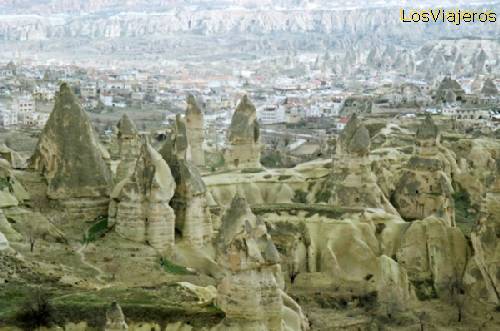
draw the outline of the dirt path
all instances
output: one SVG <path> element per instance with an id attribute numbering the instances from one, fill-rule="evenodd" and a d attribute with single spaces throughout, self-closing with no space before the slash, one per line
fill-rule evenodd
<path id="1" fill-rule="evenodd" d="M 103 270 L 87 261 L 83 252 L 87 245 L 83 244 L 79 244 L 79 246 L 75 251 L 80 257 L 81 263 L 97 272 L 96 278 L 101 284 L 104 283 L 105 285 L 96 284 L 96 288 L 99 290 L 103 288 L 111 287 L 110 286 L 110 284 L 105 284 L 107 283 L 103 278 L 105 274 Z"/>

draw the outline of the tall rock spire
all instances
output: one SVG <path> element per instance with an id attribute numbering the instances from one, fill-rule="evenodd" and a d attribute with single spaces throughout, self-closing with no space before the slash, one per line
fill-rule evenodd
<path id="1" fill-rule="evenodd" d="M 195 166 L 199 167 L 203 167 L 205 165 L 205 161 L 203 148 L 204 136 L 204 120 L 203 113 L 197 103 L 193 95 L 189 94 L 186 101 L 187 102 L 186 115 L 186 123 L 187 135 L 189 143 L 191 147 L 191 152 L 192 162 Z"/>
<path id="2" fill-rule="evenodd" d="M 256 114 L 256 108 L 245 94 L 240 101 L 232 117 L 228 138 L 229 142 L 229 147 L 225 159 L 227 168 L 257 168 L 261 166 L 260 163 L 260 129 Z"/>
<path id="3" fill-rule="evenodd" d="M 126 178 L 133 169 L 140 150 L 140 139 L 135 125 L 125 113 L 117 124 L 118 131 L 117 135 L 119 150 L 120 161 L 116 171 L 115 182 L 117 183 Z"/>
<path id="4" fill-rule="evenodd" d="M 75 208 L 80 209 L 77 202 L 71 199 L 90 199 L 95 201 L 86 203 L 90 217 L 93 211 L 99 214 L 106 207 L 111 181 L 111 174 L 103 158 L 99 144 L 89 119 L 81 107 L 77 99 L 68 84 L 62 83 L 56 97 L 54 108 L 42 132 L 34 154 L 30 160 L 30 167 L 44 176 L 48 184 L 47 195 L 49 199 L 68 202 L 72 207 L 73 212 L 79 212 Z M 94 202 L 98 205 L 90 207 Z"/>
<path id="5" fill-rule="evenodd" d="M 174 129 L 167 134 L 167 138 L 164 144 L 160 150 L 160 153 L 169 166 L 176 183 L 175 193 L 170 204 L 175 211 L 176 216 L 175 227 L 181 233 L 184 240 L 197 247 L 201 247 L 211 242 L 212 234 L 212 223 L 207 201 L 207 190 L 204 182 L 198 169 L 188 158 L 190 154 L 190 148 L 189 141 L 187 137 L 187 129 L 184 121 L 178 114 Z"/>

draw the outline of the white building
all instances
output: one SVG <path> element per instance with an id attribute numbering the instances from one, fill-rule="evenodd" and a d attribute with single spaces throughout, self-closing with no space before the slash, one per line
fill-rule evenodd
<path id="1" fill-rule="evenodd" d="M 266 105 L 261 107 L 260 107 L 257 112 L 258 119 L 264 124 L 271 124 L 284 123 L 285 121 L 285 111 L 284 107 L 275 105 Z"/>
<path id="2" fill-rule="evenodd" d="M 15 105 L 20 116 L 21 115 L 29 113 L 33 113 L 35 110 L 35 102 L 32 96 L 28 95 L 24 95 L 17 98 Z"/>
<path id="3" fill-rule="evenodd" d="M 35 111 L 35 101 L 31 95 L 25 95 L 23 96 L 19 96 L 15 101 L 13 107 L 18 117 L 18 121 L 25 125 L 31 125 L 32 120 L 31 118 Z"/>
<path id="4" fill-rule="evenodd" d="M 96 98 L 97 96 L 97 85 L 94 83 L 88 83 L 82 86 L 80 92 L 82 97 L 86 99 L 92 98 Z"/>
<path id="5" fill-rule="evenodd" d="M 319 106 L 313 105 L 310 107 L 306 107 L 305 110 L 305 117 L 308 118 L 314 118 L 321 117 L 321 110 Z"/>
<path id="6" fill-rule="evenodd" d="M 8 109 L 2 106 L 0 106 L 0 124 L 3 128 L 13 126 L 18 124 L 18 115 L 14 108 Z"/>

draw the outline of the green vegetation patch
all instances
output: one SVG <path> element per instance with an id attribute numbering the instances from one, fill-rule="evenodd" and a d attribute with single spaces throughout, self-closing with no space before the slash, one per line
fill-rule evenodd
<path id="1" fill-rule="evenodd" d="M 194 274 L 194 273 L 190 271 L 185 267 L 176 264 L 164 258 L 160 258 L 160 264 L 165 271 L 172 274 L 181 275 L 190 275 Z"/>
<path id="2" fill-rule="evenodd" d="M 471 231 L 478 218 L 479 214 L 477 213 L 472 213 L 469 211 L 473 208 L 471 204 L 470 195 L 465 191 L 458 191 L 453 193 L 453 197 L 455 206 L 455 219 L 457 226 L 466 236 L 470 236 Z"/>
<path id="3" fill-rule="evenodd" d="M 177 284 L 169 284 L 157 286 L 153 288 L 137 287 L 130 287 L 126 288 L 116 287 L 107 288 L 97 291 L 92 291 L 68 287 L 57 287 L 45 284 L 41 293 L 38 288 L 23 284 L 8 283 L 0 288 L 0 326 L 17 326 L 25 330 L 30 330 L 37 326 L 38 322 L 34 323 L 32 316 L 40 316 L 44 318 L 39 326 L 49 323 L 61 326 L 69 322 L 77 323 L 84 321 L 92 328 L 103 329 L 105 322 L 105 313 L 113 301 L 119 302 L 128 321 L 157 323 L 163 327 L 168 323 L 181 322 L 188 323 L 195 328 L 216 326 L 224 317 L 224 313 L 212 303 L 202 304 L 198 303 L 198 297 L 190 291 Z M 33 305 L 34 301 L 44 303 Z M 38 311 L 47 312 L 39 315 Z M 40 292 L 43 297 L 39 298 Z"/>
<path id="4" fill-rule="evenodd" d="M 88 243 L 96 241 L 99 238 L 103 237 L 108 231 L 109 230 L 108 225 L 108 217 L 104 216 L 99 216 L 95 221 L 95 223 L 88 229 L 84 235 L 84 243 Z"/>
<path id="5" fill-rule="evenodd" d="M 260 161 L 263 166 L 267 168 L 279 168 L 283 167 L 284 164 L 282 158 L 281 153 L 277 151 L 272 151 L 261 157 Z"/>
<path id="6" fill-rule="evenodd" d="M 292 202 L 299 203 L 307 203 L 307 192 L 306 192 L 302 190 L 298 189 L 299 190 L 295 190 L 295 194 L 293 198 L 292 197 Z"/>

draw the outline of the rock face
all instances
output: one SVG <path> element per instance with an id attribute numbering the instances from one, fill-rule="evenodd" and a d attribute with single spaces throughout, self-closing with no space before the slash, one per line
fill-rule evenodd
<path id="1" fill-rule="evenodd" d="M 435 290 L 438 296 L 449 295 L 453 284 L 460 281 L 464 272 L 467 261 L 468 251 L 467 241 L 461 231 L 457 228 L 451 227 L 442 219 L 434 217 L 430 217 L 425 219 L 413 222 L 410 226 L 401 236 L 401 243 L 397 253 L 397 259 L 400 264 L 406 268 L 411 279 L 417 288 L 417 293 L 421 298 L 430 297 Z"/>
<path id="2" fill-rule="evenodd" d="M 445 77 L 437 89 L 435 93 L 434 98 L 436 102 L 447 102 L 447 95 L 448 91 L 452 91 L 455 96 L 456 101 L 461 101 L 465 95 L 465 91 L 463 89 L 457 81 L 449 77 Z"/>
<path id="3" fill-rule="evenodd" d="M 49 199 L 54 200 L 67 209 L 69 213 L 91 217 L 97 215 L 106 213 L 108 201 L 111 178 L 110 172 L 103 159 L 100 147 L 88 117 L 82 109 L 76 98 L 68 85 L 63 82 L 57 95 L 54 108 L 42 132 L 34 154 L 30 161 L 30 167 L 44 176 L 48 184 L 47 195 Z"/>
<path id="4" fill-rule="evenodd" d="M 8 241 L 2 232 L 0 232 L 0 251 L 5 250 L 9 248 L 9 243 Z"/>
<path id="5" fill-rule="evenodd" d="M 336 147 L 336 152 L 333 157 L 333 170 L 329 180 L 328 185 L 332 191 L 330 203 L 339 206 L 357 208 L 382 208 L 389 212 L 396 212 L 382 192 L 376 181 L 376 178 L 371 169 L 371 162 L 369 157 L 370 147 L 370 137 L 367 129 L 354 114 L 350 119 L 343 131 L 340 135 Z"/>
<path id="6" fill-rule="evenodd" d="M 125 321 L 125 317 L 122 310 L 120 306 L 117 302 L 113 302 L 111 306 L 106 313 L 106 320 L 105 331 L 119 331 L 128 330 L 128 326 Z"/>
<path id="7" fill-rule="evenodd" d="M 201 247 L 211 242 L 213 232 L 211 218 L 208 207 L 207 200 L 207 190 L 204 182 L 198 170 L 191 162 L 187 160 L 187 151 L 190 150 L 186 134 L 186 126 L 182 118 L 179 115 L 176 119 L 176 124 L 172 134 L 169 133 L 166 141 L 160 152 L 160 153 L 169 166 L 176 183 L 175 193 L 170 204 L 175 211 L 176 218 L 175 225 L 182 235 L 183 239 L 192 245 L 197 247 Z"/>
<path id="8" fill-rule="evenodd" d="M 186 125 L 188 141 L 191 147 L 191 159 L 193 164 L 198 167 L 203 167 L 205 164 L 205 160 L 203 148 L 204 138 L 204 120 L 203 113 L 197 103 L 193 95 L 189 94 L 187 98 L 186 121 Z"/>
<path id="9" fill-rule="evenodd" d="M 453 191 L 451 180 L 445 172 L 445 165 L 442 158 L 439 157 L 439 150 L 440 134 L 438 129 L 431 117 L 427 114 L 426 118 L 417 130 L 416 137 L 416 147 L 415 154 L 411 157 L 402 173 L 393 195 L 393 201 L 396 208 L 403 218 L 410 220 L 423 219 L 432 215 L 445 219 L 450 226 L 455 225 L 452 195 Z"/>
<path id="10" fill-rule="evenodd" d="M 468 264 L 466 274 L 464 278 L 464 283 L 470 296 L 483 302 L 498 305 L 500 301 L 500 275 L 498 262 L 500 257 L 500 243 L 498 237 L 500 226 L 500 159 L 496 159 L 496 163 L 497 169 L 495 178 L 491 182 L 486 194 L 485 200 L 481 208 L 482 212 L 477 226 L 471 233 L 471 240 L 474 253 Z"/>
<path id="11" fill-rule="evenodd" d="M 284 297 L 280 288 L 281 269 L 279 264 L 280 256 L 269 234 L 264 223 L 258 221 L 243 198 L 235 196 L 230 207 L 224 216 L 217 240 L 217 261 L 226 271 L 225 276 L 219 284 L 217 290 L 217 303 L 226 314 L 226 318 L 219 330 L 308 330 L 307 322 L 295 302 L 286 295 L 286 300 L 295 303 L 285 308 Z M 294 316 L 295 323 L 287 326 L 284 317 L 285 312 L 290 313 Z"/>
<path id="12" fill-rule="evenodd" d="M 498 90 L 494 81 L 493 80 L 488 78 L 488 79 L 485 80 L 481 89 L 481 94 L 482 94 L 489 97 L 493 97 L 498 96 Z"/>
<path id="13" fill-rule="evenodd" d="M 24 169 L 26 166 L 25 161 L 21 156 L 20 154 L 6 146 L 5 144 L 0 144 L 0 157 L 8 161 L 12 168 L 17 169 Z"/>
<path id="14" fill-rule="evenodd" d="M 116 232 L 125 238 L 135 241 L 148 244 L 157 249 L 163 251 L 173 247 L 175 240 L 175 214 L 169 204 L 175 189 L 175 183 L 168 166 L 159 153 L 150 146 L 148 142 L 144 142 L 133 172 L 115 187 L 111 196 L 112 200 L 109 209 L 109 215 L 110 223 L 115 225 Z"/>
<path id="15" fill-rule="evenodd" d="M 118 132 L 117 135 L 120 161 L 117 168 L 115 178 L 115 184 L 126 178 L 134 168 L 138 156 L 140 151 L 140 139 L 135 125 L 126 114 L 124 114 L 117 125 Z"/>
<path id="16" fill-rule="evenodd" d="M 245 94 L 241 100 L 236 109 L 233 115 L 229 130 L 228 141 L 229 145 L 226 153 L 225 160 L 226 166 L 231 169 L 254 168 L 260 168 L 260 157 L 261 153 L 260 138 L 260 130 L 256 115 L 256 109 Z"/>

